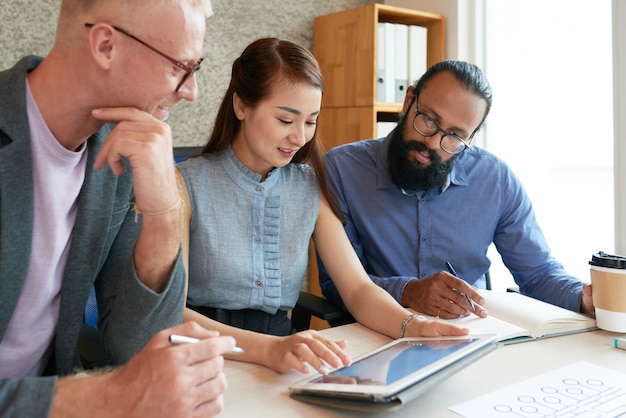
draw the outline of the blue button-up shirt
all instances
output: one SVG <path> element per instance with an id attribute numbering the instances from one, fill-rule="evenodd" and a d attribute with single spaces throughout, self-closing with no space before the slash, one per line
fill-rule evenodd
<path id="1" fill-rule="evenodd" d="M 583 282 L 567 273 L 553 257 L 533 212 L 532 205 L 519 180 L 504 162 L 485 150 L 473 147 L 458 156 L 446 186 L 434 188 L 422 193 L 406 194 L 393 184 L 389 174 L 387 159 L 389 137 L 380 139 L 359 141 L 334 148 L 327 153 L 329 180 L 340 204 L 346 224 L 345 229 L 361 261 L 374 282 L 389 292 L 400 303 L 402 299 L 402 293 L 408 281 L 417 278 L 425 278 L 446 269 L 445 262 L 450 261 L 459 276 L 471 284 L 478 282 L 490 268 L 490 261 L 486 254 L 492 241 L 523 294 L 575 311 L 580 311 Z M 341 300 L 328 274 L 320 262 L 320 284 L 325 297 L 342 306 Z"/>

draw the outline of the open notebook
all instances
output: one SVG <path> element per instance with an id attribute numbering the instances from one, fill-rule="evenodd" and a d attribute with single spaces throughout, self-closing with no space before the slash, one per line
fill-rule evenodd
<path id="1" fill-rule="evenodd" d="M 496 333 L 499 342 L 506 344 L 592 330 L 596 328 L 596 322 L 593 318 L 514 292 L 504 292 L 480 290 L 486 301 L 484 305 L 490 316 L 486 318 L 480 318 L 473 315 L 449 321 L 458 325 L 469 328 L 471 333 Z"/>

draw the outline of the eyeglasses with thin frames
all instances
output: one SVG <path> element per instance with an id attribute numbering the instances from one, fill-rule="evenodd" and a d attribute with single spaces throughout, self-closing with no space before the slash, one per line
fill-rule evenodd
<path id="1" fill-rule="evenodd" d="M 189 78 L 199 70 L 203 61 L 203 58 L 200 58 L 193 66 L 189 66 L 175 59 L 164 53 L 128 32 L 125 30 L 114 25 L 111 25 L 112 28 L 130 38 L 143 45 L 158 54 L 186 72 L 182 79 L 176 88 L 174 92 L 179 92 L 182 87 L 189 79 Z M 86 28 L 90 28 L 95 25 L 92 23 L 85 23 Z"/>
<path id="2" fill-rule="evenodd" d="M 434 119 L 418 110 L 417 99 L 417 95 L 414 95 L 411 103 L 415 102 L 416 107 L 413 122 L 413 128 L 421 135 L 425 137 L 432 137 L 441 131 L 440 145 L 441 149 L 452 155 L 457 155 L 469 148 L 477 129 L 473 131 L 469 138 L 465 140 L 456 134 L 443 130 Z"/>

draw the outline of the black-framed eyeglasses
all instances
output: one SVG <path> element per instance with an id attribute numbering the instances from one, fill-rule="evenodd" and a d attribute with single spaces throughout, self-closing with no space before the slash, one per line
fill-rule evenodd
<path id="1" fill-rule="evenodd" d="M 189 78 L 199 70 L 203 61 L 203 58 L 200 58 L 193 66 L 189 66 L 175 59 L 164 53 L 128 32 L 125 30 L 114 25 L 111 25 L 112 28 L 130 38 L 138 42 L 151 50 L 155 52 L 175 65 L 186 72 L 182 79 L 176 88 L 174 92 L 179 92 L 182 87 L 189 79 Z M 90 28 L 95 24 L 91 23 L 85 23 L 86 27 Z"/>
<path id="2" fill-rule="evenodd" d="M 440 147 L 446 152 L 452 155 L 456 155 L 461 153 L 470 147 L 470 144 L 475 132 L 473 132 L 469 139 L 465 140 L 458 135 L 442 129 L 434 119 L 419 111 L 416 103 L 416 112 L 413 121 L 413 128 L 420 134 L 426 137 L 432 137 L 441 131 Z"/>

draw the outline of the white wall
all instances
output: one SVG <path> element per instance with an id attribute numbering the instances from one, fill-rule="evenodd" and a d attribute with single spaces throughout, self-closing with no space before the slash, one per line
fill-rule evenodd
<path id="1" fill-rule="evenodd" d="M 487 64 L 485 68 L 494 90 L 494 106 L 487 122 L 487 148 L 508 163 L 521 180 L 532 201 L 537 218 L 555 257 L 564 265 L 567 271 L 585 281 L 589 280 L 589 258 L 598 251 L 614 252 L 613 131 L 611 18 L 611 4 L 609 0 L 592 0 L 595 7 L 590 7 L 590 0 L 487 0 Z"/>
<path id="2" fill-rule="evenodd" d="M 614 154 L 615 162 L 615 210 L 616 218 L 615 225 L 616 245 L 615 243 L 616 252 L 626 255 L 626 194 L 622 192 L 626 186 L 626 169 L 623 162 L 626 161 L 626 47 L 626 4 L 621 0 L 613 0 L 613 65 L 614 87 L 614 124 L 615 130 L 614 134 L 615 140 Z"/>

